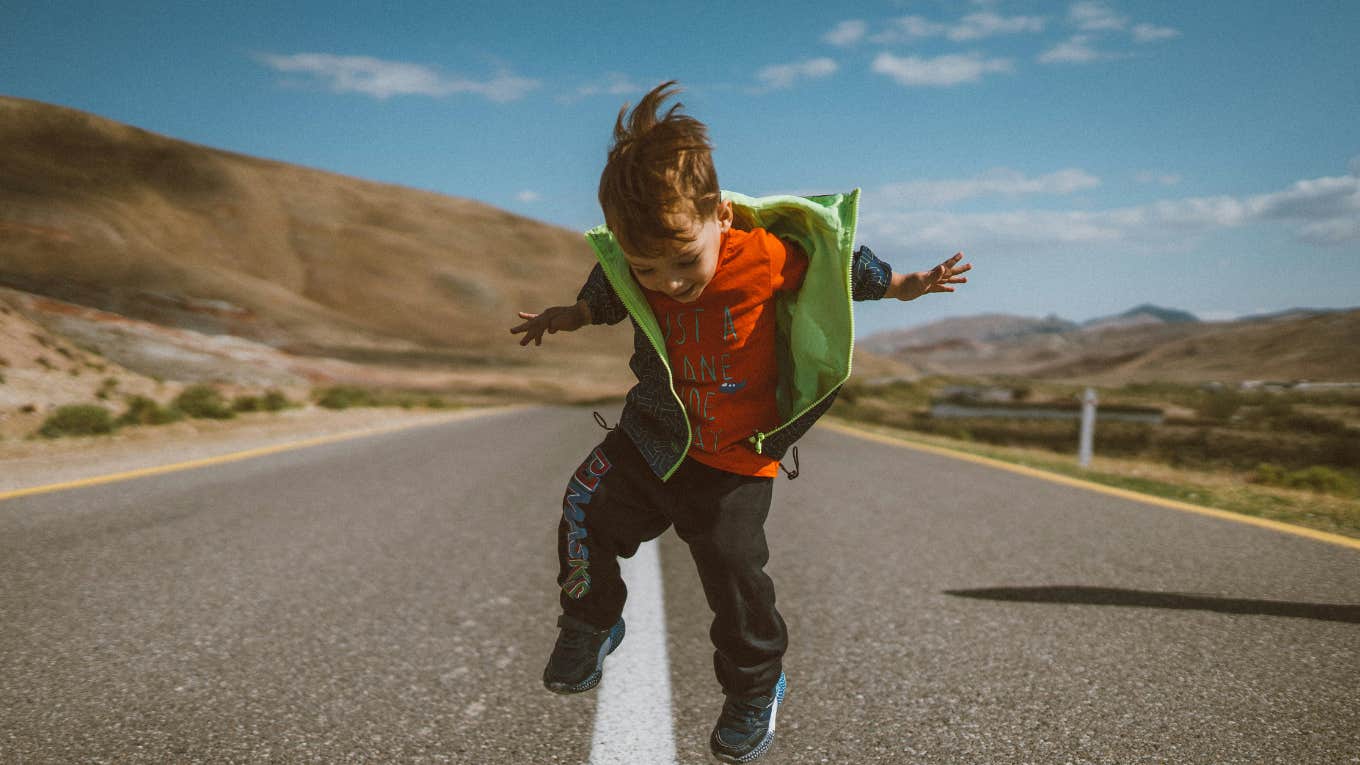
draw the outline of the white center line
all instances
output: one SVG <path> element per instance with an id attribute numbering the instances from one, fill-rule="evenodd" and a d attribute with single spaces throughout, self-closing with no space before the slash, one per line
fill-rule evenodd
<path id="1" fill-rule="evenodd" d="M 590 759 L 590 765 L 628 765 L 639 763 L 674 765 L 676 761 L 662 584 L 657 541 L 643 543 L 631 559 L 620 559 L 619 563 L 628 588 L 628 595 L 623 614 L 626 630 L 623 642 L 606 661 L 604 675 L 597 690 L 598 696 Z"/>

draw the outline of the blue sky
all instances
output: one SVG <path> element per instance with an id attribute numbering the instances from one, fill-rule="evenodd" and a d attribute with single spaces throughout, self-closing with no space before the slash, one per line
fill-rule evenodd
<path id="1" fill-rule="evenodd" d="M 952 296 L 930 296 L 914 303 L 860 305 L 859 334 L 958 315 L 998 312 L 1086 319 L 1152 301 L 1215 319 L 1300 306 L 1360 306 L 1360 82 L 1354 50 L 1360 34 L 1360 2 L 1251 0 L 1027 2 L 1023 0 L 733 4 L 561 3 L 284 3 L 10 2 L 0 32 L 0 93 L 70 106 L 201 144 L 474 199 L 577 230 L 599 222 L 595 188 L 617 109 L 665 79 L 680 79 L 688 112 L 709 123 L 721 185 L 753 195 L 863 190 L 859 239 L 900 270 L 924 270 L 960 249 L 975 266 L 974 281 Z"/>

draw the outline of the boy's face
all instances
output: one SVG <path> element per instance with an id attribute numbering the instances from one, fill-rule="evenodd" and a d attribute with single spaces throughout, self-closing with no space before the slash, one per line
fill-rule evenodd
<path id="1" fill-rule="evenodd" d="M 697 300 L 714 276 L 719 260 L 723 233 L 730 229 L 733 217 L 731 203 L 723 200 L 712 215 L 702 220 L 689 213 L 679 213 L 668 216 L 667 224 L 684 229 L 686 238 L 655 243 L 644 258 L 625 251 L 625 256 L 636 279 L 644 288 L 664 294 L 681 303 L 688 303 Z"/>

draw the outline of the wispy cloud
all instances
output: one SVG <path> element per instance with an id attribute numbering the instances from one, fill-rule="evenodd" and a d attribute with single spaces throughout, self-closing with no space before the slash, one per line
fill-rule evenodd
<path id="1" fill-rule="evenodd" d="M 538 201 L 542 198 L 540 193 L 532 190 L 522 190 L 515 195 L 516 200 L 522 203 L 533 203 Z"/>
<path id="2" fill-rule="evenodd" d="M 1079 29 L 1085 31 L 1107 31 L 1124 29 L 1130 20 L 1126 17 L 1119 15 L 1108 3 L 1097 0 L 1082 0 L 1072 4 L 1069 8 L 1068 20 Z"/>
<path id="3" fill-rule="evenodd" d="M 1281 190 L 1258 195 L 1198 197 L 1164 200 L 1144 205 L 1098 210 L 1020 210 L 985 213 L 959 213 L 940 210 L 924 211 L 901 200 L 892 189 L 867 191 L 860 227 L 867 236 L 902 249 L 932 252 L 970 247 L 999 253 L 1086 249 L 1094 253 L 1113 251 L 1162 251 L 1183 246 L 1188 238 L 1242 226 L 1273 223 L 1290 226 L 1301 241 L 1326 246 L 1360 241 L 1360 177 L 1352 175 L 1301 180 Z"/>
<path id="4" fill-rule="evenodd" d="M 1135 178 L 1139 183 L 1148 184 L 1157 184 L 1165 186 L 1171 186 L 1179 184 L 1183 178 L 1178 174 L 1167 173 L 1152 171 L 1140 171 L 1135 174 Z"/>
<path id="5" fill-rule="evenodd" d="M 949 87 L 962 84 L 979 82 L 985 74 L 1013 72 L 1014 68 L 1011 59 L 987 58 L 978 53 L 945 55 L 933 58 L 925 58 L 914 56 L 900 57 L 884 52 L 877 56 L 872 65 L 872 71 L 888 76 L 903 86 Z"/>
<path id="6" fill-rule="evenodd" d="M 946 23 L 932 21 L 921 16 L 911 15 L 895 19 L 888 28 L 868 38 L 873 42 L 881 44 L 894 44 L 913 41 L 920 38 L 943 37 L 956 42 L 966 42 L 999 35 L 1040 32 L 1045 28 L 1045 21 L 1042 17 L 1022 16 L 1006 17 L 990 11 L 967 14 L 956 22 Z"/>
<path id="7" fill-rule="evenodd" d="M 757 71 L 757 78 L 761 83 L 764 90 L 790 89 L 799 79 L 818 79 L 827 77 L 835 73 L 838 69 L 836 62 L 829 58 L 817 58 L 798 62 L 766 66 Z"/>
<path id="8" fill-rule="evenodd" d="M 255 56 L 256 60 L 274 70 L 283 73 L 309 76 L 338 93 L 358 93 L 381 99 L 402 95 L 414 95 L 440 98 L 458 94 L 473 94 L 499 103 L 516 100 L 542 85 L 538 81 L 517 76 L 507 71 L 501 71 L 489 79 L 481 80 L 446 74 L 426 65 L 360 56 L 345 56 L 322 53 L 300 53 L 285 55 L 262 53 Z"/>
<path id="9" fill-rule="evenodd" d="M 1093 35 L 1078 34 L 1050 48 L 1042 53 L 1037 60 L 1041 63 L 1051 64 L 1056 63 L 1064 63 L 1079 64 L 1105 60 L 1112 60 L 1125 57 L 1125 55 L 1097 49 L 1094 45 Z"/>
<path id="10" fill-rule="evenodd" d="M 1181 32 L 1173 28 L 1158 26 L 1146 23 L 1141 23 L 1134 26 L 1132 30 L 1134 40 L 1139 43 L 1149 43 L 1179 37 Z"/>
<path id="11" fill-rule="evenodd" d="M 996 168 L 974 177 L 959 179 L 921 180 L 887 185 L 874 190 L 875 198 L 892 204 L 914 207 L 942 207 L 967 199 L 986 196 L 1016 197 L 1022 195 L 1066 195 L 1100 186 L 1100 179 L 1080 169 L 1070 168 L 1037 177 L 1029 177 L 1018 171 L 1007 168 Z"/>
<path id="12" fill-rule="evenodd" d="M 867 23 L 862 20 L 853 19 L 840 22 L 830 31 L 823 36 L 823 41 L 838 47 L 847 47 L 855 44 L 865 37 L 868 28 Z"/>
<path id="13" fill-rule="evenodd" d="M 611 71 L 598 80 L 582 84 L 574 90 L 558 96 L 557 101 L 565 103 L 569 103 L 596 96 L 626 96 L 645 93 L 648 89 L 627 75 Z"/>

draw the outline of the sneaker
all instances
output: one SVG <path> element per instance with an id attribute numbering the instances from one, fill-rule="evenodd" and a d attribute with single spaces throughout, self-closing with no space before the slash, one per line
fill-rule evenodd
<path id="1" fill-rule="evenodd" d="M 604 658 L 622 642 L 626 628 L 622 618 L 610 629 L 601 629 L 564 614 L 559 617 L 557 624 L 561 630 L 543 675 L 543 683 L 548 690 L 561 694 L 580 693 L 594 688 L 600 682 Z"/>
<path id="2" fill-rule="evenodd" d="M 720 760 L 731 763 L 745 763 L 753 761 L 766 753 L 774 741 L 778 707 L 783 701 L 786 691 L 786 680 L 782 672 L 772 694 L 747 698 L 727 697 L 722 713 L 711 735 L 710 744 L 711 751 Z"/>

